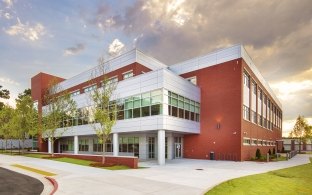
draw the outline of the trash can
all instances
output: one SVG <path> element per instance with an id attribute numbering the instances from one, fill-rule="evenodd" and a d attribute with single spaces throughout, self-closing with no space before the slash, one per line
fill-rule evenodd
<path id="1" fill-rule="evenodd" d="M 210 160 L 215 160 L 214 153 L 212 150 L 210 153 Z"/>

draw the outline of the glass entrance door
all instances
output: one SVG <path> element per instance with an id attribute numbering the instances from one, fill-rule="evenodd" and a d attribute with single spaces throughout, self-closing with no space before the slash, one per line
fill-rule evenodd
<path id="1" fill-rule="evenodd" d="M 155 137 L 149 137 L 148 140 L 148 158 L 150 159 L 154 159 L 155 157 Z"/>
<path id="2" fill-rule="evenodd" d="M 175 142 L 174 144 L 175 152 L 175 158 L 181 158 L 182 156 L 182 137 L 176 137 L 174 138 Z"/>

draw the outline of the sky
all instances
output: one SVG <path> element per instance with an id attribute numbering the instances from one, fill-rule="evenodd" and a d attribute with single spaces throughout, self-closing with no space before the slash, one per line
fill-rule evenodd
<path id="1" fill-rule="evenodd" d="M 14 106 L 14 99 L 25 89 L 30 87 L 30 79 L 41 71 L 65 78 L 69 78 L 81 72 L 97 65 L 97 59 L 101 56 L 108 59 L 127 51 L 136 48 L 168 65 L 173 64 L 223 48 L 236 44 L 243 44 L 261 73 L 267 81 L 283 105 L 283 135 L 286 136 L 293 127 L 295 120 L 299 114 L 305 116 L 312 125 L 312 0 L 284 0 L 280 1 L 246 0 L 220 0 L 216 1 L 208 0 L 152 0 L 148 1 L 140 0 L 123 0 L 119 1 L 109 0 L 88 1 L 66 0 L 43 1 L 39 0 L 0 0 L 0 85 L 11 91 L 11 98 L 8 103 Z"/>

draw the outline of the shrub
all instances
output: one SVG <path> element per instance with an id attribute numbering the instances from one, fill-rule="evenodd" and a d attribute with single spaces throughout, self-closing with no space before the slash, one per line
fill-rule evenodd
<path id="1" fill-rule="evenodd" d="M 256 159 L 260 159 L 261 157 L 261 153 L 259 148 L 257 148 L 256 153 Z"/>
<path id="2" fill-rule="evenodd" d="M 273 153 L 275 156 L 276 153 L 275 148 L 273 148 Z"/>
<path id="3" fill-rule="evenodd" d="M 282 149 L 282 153 L 285 153 L 285 149 L 283 145 Z"/>
<path id="4" fill-rule="evenodd" d="M 270 148 L 268 152 L 269 154 L 270 156 L 272 154 Z"/>

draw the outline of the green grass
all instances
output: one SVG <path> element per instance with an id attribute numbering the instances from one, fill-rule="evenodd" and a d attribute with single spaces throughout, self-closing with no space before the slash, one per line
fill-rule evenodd
<path id="1" fill-rule="evenodd" d="M 248 176 L 235 179 L 227 181 L 215 187 L 206 193 L 206 195 L 219 194 L 268 194 L 284 194 L 282 195 L 291 194 L 312 194 L 312 158 L 310 158 L 311 163 L 294 167 L 273 171 L 267 173 Z"/>
<path id="2" fill-rule="evenodd" d="M 101 168 L 109 170 L 124 170 L 131 169 L 127 166 L 121 165 L 114 165 L 116 166 L 108 167 L 99 167 Z"/>
<path id="3" fill-rule="evenodd" d="M 95 163 L 92 161 L 85 160 L 70 158 L 66 157 L 63 157 L 59 158 L 52 158 L 48 160 L 52 160 L 56 161 L 69 163 L 78 165 L 89 166 L 91 162 L 92 163 Z"/>

